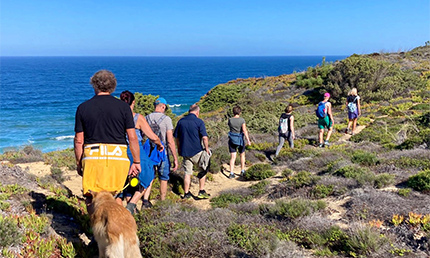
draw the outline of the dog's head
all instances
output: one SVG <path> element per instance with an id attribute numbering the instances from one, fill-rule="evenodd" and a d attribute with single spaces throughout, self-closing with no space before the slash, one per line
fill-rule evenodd
<path id="1" fill-rule="evenodd" d="M 98 192 L 94 192 L 90 190 L 89 192 L 93 197 L 93 202 L 97 201 L 106 200 L 114 200 L 113 194 L 111 192 L 105 191 Z"/>

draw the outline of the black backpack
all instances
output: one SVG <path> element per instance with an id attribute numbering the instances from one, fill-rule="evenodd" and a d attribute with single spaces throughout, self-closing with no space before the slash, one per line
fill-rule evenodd
<path id="1" fill-rule="evenodd" d="M 160 141 L 162 141 L 161 130 L 159 124 L 163 121 L 166 116 L 167 115 L 162 115 L 158 121 L 153 121 L 151 120 L 149 115 L 148 115 L 145 117 L 150 127 L 154 133 L 155 134 L 160 138 Z M 155 147 L 155 145 L 152 141 L 151 143 L 151 147 Z"/>

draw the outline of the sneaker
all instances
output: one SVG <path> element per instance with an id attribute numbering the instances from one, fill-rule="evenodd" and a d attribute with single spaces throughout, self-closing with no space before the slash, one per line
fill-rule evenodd
<path id="1" fill-rule="evenodd" d="M 188 193 L 185 193 L 183 197 L 183 199 L 189 199 L 193 196 L 192 195 L 189 191 Z"/>
<path id="2" fill-rule="evenodd" d="M 136 211 L 136 204 L 132 203 L 128 203 L 126 206 L 126 208 L 133 216 Z"/>
<path id="3" fill-rule="evenodd" d="M 350 130 L 346 129 L 345 130 L 345 134 L 348 134 L 348 131 Z"/>
<path id="4" fill-rule="evenodd" d="M 207 191 L 203 190 L 200 190 L 198 195 L 197 198 L 202 199 L 208 199 L 210 196 L 211 195 L 205 192 Z"/>
<path id="5" fill-rule="evenodd" d="M 245 175 L 245 170 L 242 170 L 240 174 L 241 177 L 244 177 Z"/>
<path id="6" fill-rule="evenodd" d="M 153 207 L 152 203 L 148 200 L 143 199 L 145 200 L 142 201 L 142 207 L 141 207 L 142 209 L 147 208 L 151 208 Z"/>
<path id="7" fill-rule="evenodd" d="M 325 141 L 324 143 L 324 147 L 325 146 L 329 147 L 330 145 L 331 144 L 327 141 Z"/>
<path id="8" fill-rule="evenodd" d="M 234 179 L 235 178 L 235 174 L 230 174 L 228 178 L 230 179 Z"/>
<path id="9" fill-rule="evenodd" d="M 321 143 L 318 145 L 319 148 L 323 148 L 324 146 L 325 145 Z"/>

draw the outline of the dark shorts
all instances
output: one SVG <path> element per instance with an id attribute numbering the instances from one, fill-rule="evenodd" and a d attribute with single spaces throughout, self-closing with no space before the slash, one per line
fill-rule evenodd
<path id="1" fill-rule="evenodd" d="M 239 154 L 246 152 L 245 151 L 245 146 L 243 145 L 239 145 L 233 144 L 229 139 L 228 145 L 230 154 L 231 153 L 236 153 L 238 150 Z"/>
<path id="2" fill-rule="evenodd" d="M 163 162 L 163 160 L 159 166 L 156 166 L 156 170 L 158 174 L 158 178 L 161 180 L 167 181 L 169 180 L 170 166 L 170 162 L 168 154 L 167 157 L 166 161 Z"/>

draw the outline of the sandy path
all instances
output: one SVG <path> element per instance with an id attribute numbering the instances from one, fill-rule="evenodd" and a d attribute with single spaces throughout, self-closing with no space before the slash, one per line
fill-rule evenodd
<path id="1" fill-rule="evenodd" d="M 240 172 L 240 166 L 235 166 L 234 171 L 236 178 L 232 179 L 228 179 L 229 172 L 220 172 L 213 175 L 214 181 L 207 181 L 205 185 L 205 190 L 210 194 L 212 198 L 219 195 L 223 191 L 227 190 L 232 189 L 247 187 L 257 182 L 245 181 L 239 176 Z M 206 199 L 202 200 L 196 200 L 192 201 L 195 206 L 200 209 L 206 210 L 211 208 L 210 199 Z M 200 188 L 198 183 L 192 183 L 190 191 L 196 196 Z M 223 164 L 224 171 L 230 171 L 229 165 Z"/>
<path id="2" fill-rule="evenodd" d="M 353 136 L 350 134 L 344 134 L 344 135 L 340 137 L 338 141 L 340 142 L 344 142 L 349 141 L 349 139 Z M 355 134 L 357 134 L 361 132 L 365 127 L 366 129 L 366 126 L 362 125 L 360 125 L 356 127 Z"/>

